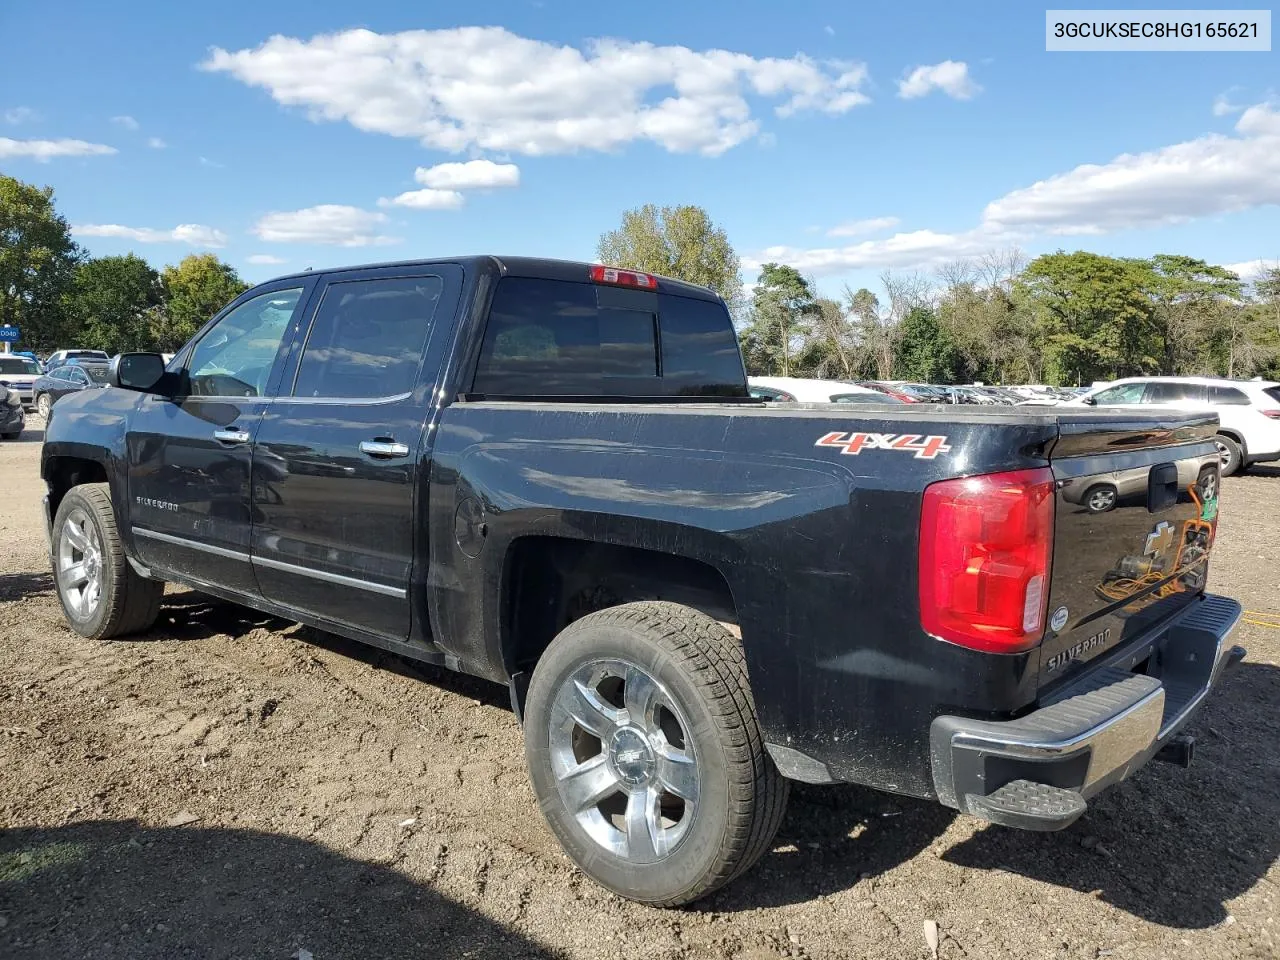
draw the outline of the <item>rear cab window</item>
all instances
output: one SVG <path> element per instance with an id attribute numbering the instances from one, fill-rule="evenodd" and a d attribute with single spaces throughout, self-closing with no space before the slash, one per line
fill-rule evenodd
<path id="1" fill-rule="evenodd" d="M 663 292 L 635 290 L 553 279 L 504 277 L 497 286 L 487 321 L 472 392 L 494 397 L 747 397 L 746 380 L 732 324 L 724 304 Z"/>

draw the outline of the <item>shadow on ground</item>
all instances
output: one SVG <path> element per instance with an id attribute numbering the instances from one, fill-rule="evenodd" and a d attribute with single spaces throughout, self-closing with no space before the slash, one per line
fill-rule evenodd
<path id="1" fill-rule="evenodd" d="M 188 641 L 223 635 L 239 638 L 259 628 L 281 631 L 293 626 L 291 622 L 256 610 L 193 591 L 186 591 L 167 595 L 163 599 L 158 621 L 149 633 L 131 636 L 130 640 L 158 639 Z"/>
<path id="2" fill-rule="evenodd" d="M 1275 775 L 1280 766 L 1280 728 L 1275 715 L 1280 698 L 1280 667 L 1244 662 L 1231 673 L 1187 731 L 1198 738 L 1195 764 L 1188 771 L 1154 763 L 1092 801 L 1085 817 L 1065 833 L 1033 834 L 989 827 L 948 851 L 943 859 L 965 867 L 1009 872 L 1096 895 L 1103 901 L 1149 921 L 1177 928 L 1206 928 L 1222 922 L 1227 916 L 1225 902 L 1255 887 L 1280 856 L 1280 786 Z"/>
<path id="3" fill-rule="evenodd" d="M 787 814 L 772 849 L 752 870 L 706 901 L 694 905 L 693 909 L 720 912 L 735 912 L 795 904 L 847 890 L 864 878 L 873 878 L 910 860 L 939 839 L 957 814 L 932 802 L 894 796 L 853 785 L 813 786 L 793 783 Z"/>
<path id="4" fill-rule="evenodd" d="M 7 921 L 0 929 L 0 956 L 47 960 L 87 957 L 102 960 L 190 957 L 202 958 L 296 957 L 302 949 L 322 960 L 443 957 L 530 958 L 558 955 L 391 869 L 355 861 L 303 840 L 246 830 L 146 827 L 131 821 L 97 821 L 56 828 L 17 828 L 0 834 L 0 913 Z"/>
<path id="5" fill-rule="evenodd" d="M 21 600 L 30 597 L 52 593 L 54 588 L 53 580 L 50 572 L 26 572 L 0 574 L 0 602 Z"/>
<path id="6" fill-rule="evenodd" d="M 188 641 L 223 635 L 238 638 L 260 628 L 288 635 L 289 639 L 331 651 L 336 654 L 421 682 L 428 683 L 459 695 L 501 708 L 511 709 L 510 697 L 506 687 L 489 681 L 397 655 L 381 649 L 191 590 L 168 594 L 163 601 L 158 621 L 150 633 L 131 636 L 129 640 L 158 639 Z"/>
<path id="7" fill-rule="evenodd" d="M 28 418 L 25 426 L 20 435 L 11 442 L 24 443 L 42 443 L 44 439 L 45 433 L 43 422 L 36 418 Z M 40 426 L 32 426 L 33 419 Z"/>

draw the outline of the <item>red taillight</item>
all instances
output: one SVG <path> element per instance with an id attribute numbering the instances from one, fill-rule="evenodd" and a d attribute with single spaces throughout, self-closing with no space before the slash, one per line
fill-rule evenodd
<path id="1" fill-rule="evenodd" d="M 590 277 L 593 282 L 653 290 L 657 288 L 658 283 L 656 277 L 648 274 L 599 265 L 593 265 L 590 271 Z"/>
<path id="2" fill-rule="evenodd" d="M 1261 411 L 1266 417 L 1277 420 L 1280 420 L 1280 409 L 1269 409 Z"/>
<path id="3" fill-rule="evenodd" d="M 1014 653 L 1036 646 L 1043 634 L 1054 521 L 1055 482 L 1049 467 L 954 479 L 933 483 L 925 489 L 921 519 L 919 555 L 919 594 L 922 625 L 927 633 L 949 642 L 985 652 Z"/>

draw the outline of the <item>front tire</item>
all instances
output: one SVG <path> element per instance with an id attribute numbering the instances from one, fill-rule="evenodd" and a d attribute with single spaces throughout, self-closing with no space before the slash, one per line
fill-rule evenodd
<path id="1" fill-rule="evenodd" d="M 744 872 L 768 849 L 785 811 L 788 786 L 764 748 L 740 643 L 714 620 L 690 608 L 667 602 L 638 602 L 599 611 L 570 624 L 548 647 L 534 671 L 525 707 L 526 754 L 532 783 L 543 813 L 567 854 L 592 879 L 623 897 L 659 906 L 678 906 L 700 899 Z"/>
<path id="2" fill-rule="evenodd" d="M 90 639 L 103 639 L 147 630 L 153 625 L 158 615 L 164 583 L 139 576 L 128 563 L 119 536 L 107 484 L 88 484 L 74 487 L 63 497 L 54 520 L 51 539 L 51 559 L 58 596 L 69 624 L 77 633 Z"/>
<path id="3" fill-rule="evenodd" d="M 1240 468 L 1242 459 L 1242 452 L 1239 444 L 1231 437 L 1224 434 L 1217 434 L 1214 439 L 1219 454 L 1221 466 L 1221 477 L 1233 476 Z"/>
<path id="4" fill-rule="evenodd" d="M 52 401 L 50 397 L 47 393 L 42 393 L 36 399 L 36 408 L 38 415 L 47 422 L 51 413 Z"/>

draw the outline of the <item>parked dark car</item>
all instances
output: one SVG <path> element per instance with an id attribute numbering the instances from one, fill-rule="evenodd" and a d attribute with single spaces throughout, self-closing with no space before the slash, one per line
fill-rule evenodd
<path id="1" fill-rule="evenodd" d="M 107 386 L 109 368 L 107 364 L 78 361 L 66 363 L 47 372 L 34 381 L 33 388 L 35 409 L 46 421 L 50 416 L 53 404 L 66 395 L 89 389 L 99 389 Z"/>
<path id="2" fill-rule="evenodd" d="M 71 629 L 94 640 L 150 629 L 167 581 L 507 686 L 524 734 L 531 787 L 552 831 L 584 873 L 626 897 L 666 906 L 690 902 L 731 881 L 769 850 L 786 806 L 788 781 L 857 783 L 938 802 L 1005 826 L 1051 831 L 1075 822 L 1093 796 L 1154 758 L 1190 759 L 1183 728 L 1242 651 L 1229 643 L 1241 605 L 1204 591 L 1217 524 L 1216 415 L 1173 409 L 773 402 L 751 398 L 729 311 L 716 293 L 686 283 L 609 267 L 532 258 L 462 257 L 290 274 L 247 291 L 212 319 L 166 367 L 160 354 L 124 354 L 112 361 L 112 389 L 65 396 L 51 422 L 41 456 L 55 588 Z M 1096 515 L 1063 502 L 1062 488 L 1121 470 L 1145 471 L 1146 491 Z M 1196 804 L 1218 803 L 1224 783 L 1200 777 Z M 1111 822 L 1129 815 L 1119 802 L 1106 809 Z"/>
<path id="3" fill-rule="evenodd" d="M 7 440 L 16 439 L 21 433 L 25 423 L 25 414 L 22 399 L 18 391 L 5 386 L 0 386 L 0 437 Z"/>

